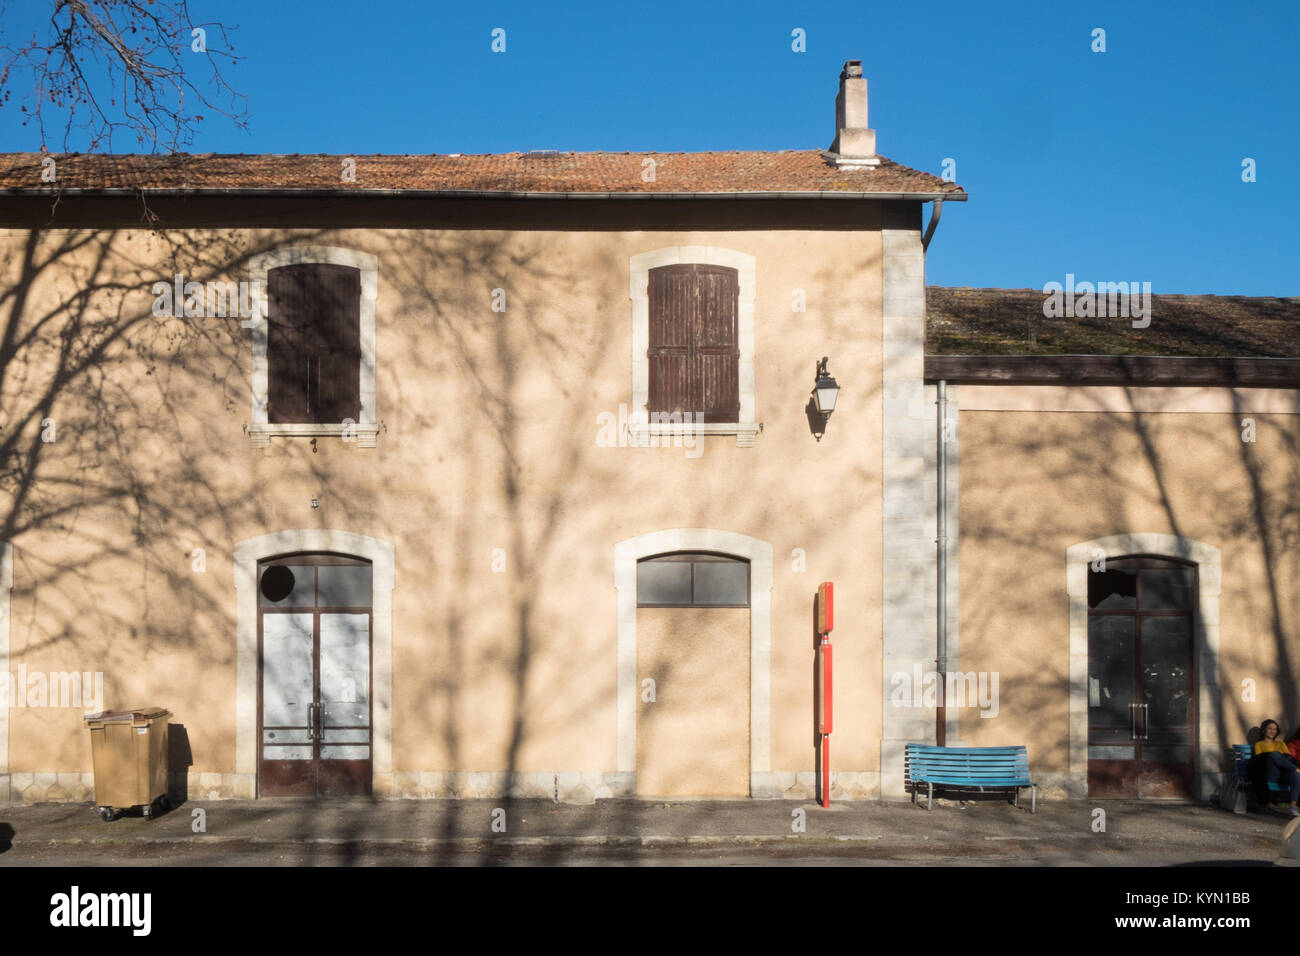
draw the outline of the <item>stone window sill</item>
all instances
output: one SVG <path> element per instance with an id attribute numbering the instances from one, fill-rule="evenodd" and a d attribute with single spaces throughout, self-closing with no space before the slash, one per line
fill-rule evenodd
<path id="1" fill-rule="evenodd" d="M 345 426 L 341 424 L 322 424 L 255 423 L 244 425 L 252 447 L 259 448 L 269 447 L 271 437 L 336 437 L 349 442 L 354 441 L 360 447 L 374 448 L 377 443 L 378 423 L 358 423 Z M 348 431 L 348 437 L 343 436 L 345 427 Z"/>
<path id="2" fill-rule="evenodd" d="M 702 435 L 735 435 L 737 447 L 752 447 L 761 428 L 760 423 L 703 423 L 699 424 L 653 423 L 628 424 L 629 446 L 634 447 L 648 447 L 670 443 Z"/>

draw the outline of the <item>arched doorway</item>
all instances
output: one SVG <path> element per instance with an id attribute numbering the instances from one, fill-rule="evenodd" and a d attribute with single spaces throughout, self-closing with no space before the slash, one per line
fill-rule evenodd
<path id="1" fill-rule="evenodd" d="M 636 793 L 646 797 L 732 797 L 749 795 L 750 562 L 733 556 L 698 552 L 677 552 L 640 559 L 637 566 L 637 679 L 638 683 Z"/>
<path id="2" fill-rule="evenodd" d="M 1123 532 L 1080 542 L 1066 548 L 1066 582 L 1069 605 L 1068 640 L 1070 666 L 1069 745 L 1069 789 L 1073 796 L 1089 796 L 1089 713 L 1090 709 L 1089 654 L 1089 576 L 1092 570 L 1128 557 L 1146 556 L 1173 560 L 1177 564 L 1195 567 L 1195 584 L 1192 599 L 1192 635 L 1195 730 L 1195 797 L 1208 799 L 1221 782 L 1221 722 L 1223 711 L 1219 681 L 1219 641 L 1222 558 L 1219 548 L 1199 540 L 1158 532 Z"/>
<path id="3" fill-rule="evenodd" d="M 1197 714 L 1194 634 L 1197 579 L 1195 564 L 1163 557 L 1143 555 L 1107 559 L 1088 569 L 1088 793 L 1093 796 L 1156 797 L 1194 797 L 1197 742 Z"/>
<path id="4" fill-rule="evenodd" d="M 285 555 L 330 554 L 365 561 L 371 567 L 370 642 L 370 686 L 371 760 L 370 793 L 390 793 L 393 785 L 392 729 L 392 666 L 393 628 L 392 593 L 395 582 L 395 549 L 391 543 L 354 532 L 334 529 L 285 529 L 238 541 L 234 553 L 234 583 L 237 597 L 236 632 L 237 661 L 235 774 L 230 775 L 230 786 L 237 796 L 249 800 L 259 795 L 259 767 L 262 757 L 262 687 L 260 582 L 263 563 Z"/>
<path id="5" fill-rule="evenodd" d="M 373 769 L 372 668 L 373 573 L 370 561 L 343 555 L 319 553 L 286 555 L 258 562 L 259 719 L 259 794 L 267 796 L 342 796 L 371 794 Z"/>
<path id="6" fill-rule="evenodd" d="M 640 619 L 659 613 L 659 608 L 638 608 L 638 578 L 641 559 L 679 553 L 706 553 L 741 560 L 748 563 L 748 746 L 749 796 L 779 796 L 771 770 L 771 591 L 773 584 L 773 552 L 770 543 L 743 534 L 705 528 L 680 528 L 652 531 L 616 543 L 614 550 L 614 581 L 617 597 L 617 767 L 625 793 L 646 792 L 637 784 L 638 756 L 638 718 L 643 690 L 638 678 Z"/>

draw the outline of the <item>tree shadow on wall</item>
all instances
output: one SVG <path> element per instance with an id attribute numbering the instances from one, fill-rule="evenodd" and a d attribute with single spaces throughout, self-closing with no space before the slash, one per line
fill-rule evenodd
<path id="1" fill-rule="evenodd" d="M 1067 400 L 1096 406 L 1091 414 L 1038 415 L 1043 428 L 1011 428 L 1018 415 L 990 416 L 983 443 L 963 447 L 961 483 L 961 543 L 995 560 L 961 562 L 962 661 L 968 669 L 992 648 L 988 636 L 1024 634 L 1020 616 L 1037 614 L 1028 589 L 1015 587 L 1016 578 L 1051 572 L 1065 598 L 1063 577 L 1064 549 L 1078 541 L 1127 532 L 1159 533 L 1202 541 L 1222 550 L 1224 594 L 1220 625 L 1234 634 L 1232 646 L 1219 645 L 1217 660 L 1201 647 L 1200 667 L 1218 667 L 1220 681 L 1204 681 L 1223 754 L 1202 753 L 1199 764 L 1233 772 L 1230 746 L 1267 715 L 1224 680 L 1229 673 L 1252 675 L 1259 687 L 1272 686 L 1281 702 L 1300 700 L 1295 661 L 1300 614 L 1293 585 L 1300 571 L 1300 433 L 1293 416 L 1256 414 L 1256 441 L 1242 441 L 1243 392 L 1232 391 L 1234 412 L 1196 414 L 1144 411 L 1147 389 L 1128 385 L 1122 409 L 1099 403 L 1095 388 L 1066 388 Z M 1069 673 L 1056 669 L 1002 688 L 1003 707 L 1022 714 L 1052 712 L 1069 696 Z M 1030 754 L 1061 749 L 1062 726 L 1052 721 L 1026 721 Z M 1212 469 L 1186 467 L 1189 448 L 1220 464 Z M 1288 728 L 1300 719 L 1292 704 L 1276 717 Z M 1253 638 L 1261 639 L 1264 652 L 1255 658 L 1248 647 Z"/>

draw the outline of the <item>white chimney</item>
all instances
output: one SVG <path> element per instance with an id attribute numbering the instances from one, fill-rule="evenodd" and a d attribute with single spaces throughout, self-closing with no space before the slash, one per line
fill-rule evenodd
<path id="1" fill-rule="evenodd" d="M 830 148 L 828 157 L 838 167 L 869 167 L 879 165 L 879 158 L 876 154 L 876 132 L 868 127 L 868 105 L 867 80 L 862 76 L 861 60 L 850 60 L 845 62 L 840 78 L 839 91 L 836 101 L 836 124 L 837 134 Z"/>

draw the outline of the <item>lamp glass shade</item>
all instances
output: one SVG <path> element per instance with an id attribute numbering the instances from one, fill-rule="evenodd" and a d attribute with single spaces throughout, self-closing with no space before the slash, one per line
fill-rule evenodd
<path id="1" fill-rule="evenodd" d="M 834 411 L 839 387 L 833 378 L 826 377 L 818 380 L 814 393 L 819 412 L 828 415 Z"/>

